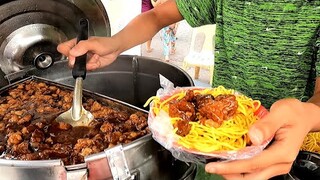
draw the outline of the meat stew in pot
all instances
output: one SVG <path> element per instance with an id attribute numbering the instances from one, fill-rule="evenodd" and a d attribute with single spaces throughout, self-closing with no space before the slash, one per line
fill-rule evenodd
<path id="1" fill-rule="evenodd" d="M 6 159 L 29 160 L 40 160 L 61 159 L 65 165 L 70 165 L 83 163 L 85 156 L 103 151 L 103 150 L 121 143 L 126 144 L 150 133 L 147 124 L 147 114 L 142 111 L 126 111 L 104 103 L 97 100 L 92 97 L 84 96 L 83 103 L 84 108 L 93 114 L 94 120 L 87 126 L 73 127 L 69 124 L 54 121 L 56 117 L 70 108 L 72 104 L 72 91 L 61 87 L 57 85 L 31 79 L 19 83 L 13 88 L 9 89 L 0 94 L 0 158 Z"/>

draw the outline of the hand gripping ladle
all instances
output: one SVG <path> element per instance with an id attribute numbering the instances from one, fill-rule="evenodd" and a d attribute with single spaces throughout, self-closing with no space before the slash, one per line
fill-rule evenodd
<path id="1" fill-rule="evenodd" d="M 76 58 L 74 66 L 72 70 L 72 74 L 76 81 L 75 84 L 74 90 L 72 107 L 67 111 L 59 115 L 56 119 L 56 121 L 60 122 L 64 122 L 69 124 L 73 126 L 87 126 L 94 117 L 89 111 L 85 110 L 83 106 L 82 105 L 82 100 L 83 80 L 85 79 L 86 75 L 86 66 L 87 54 L 82 55 Z M 89 23 L 87 19 L 81 19 L 79 22 L 80 29 L 79 30 L 79 34 L 77 38 L 77 43 L 82 40 L 86 40 L 88 39 L 89 27 Z"/>

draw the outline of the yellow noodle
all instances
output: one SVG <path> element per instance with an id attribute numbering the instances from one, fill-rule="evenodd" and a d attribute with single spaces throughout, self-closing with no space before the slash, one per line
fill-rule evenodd
<path id="1" fill-rule="evenodd" d="M 318 153 L 320 153 L 320 132 L 311 132 L 313 133 L 309 133 L 305 138 L 303 144 L 301 148 L 301 150 L 313 152 Z"/>
<path id="2" fill-rule="evenodd" d="M 238 108 L 236 112 L 231 119 L 224 121 L 220 127 L 216 128 L 209 126 L 203 125 L 198 122 L 189 122 L 191 128 L 190 133 L 183 137 L 176 135 L 178 140 L 177 143 L 182 146 L 189 149 L 197 150 L 203 152 L 209 152 L 225 150 L 236 150 L 247 146 L 247 143 L 251 143 L 247 134 L 248 130 L 253 123 L 259 119 L 253 114 L 261 105 L 260 101 L 254 100 L 250 98 L 240 94 L 236 94 L 236 99 L 238 103 Z M 146 101 L 148 102 L 152 101 L 156 107 L 160 108 L 156 111 L 152 111 L 158 116 L 159 111 L 163 110 L 168 113 L 169 107 L 168 102 L 175 99 L 181 99 L 186 95 L 185 91 L 181 91 L 166 99 L 161 101 L 159 98 L 155 98 L 151 97 L 153 99 Z M 219 95 L 231 94 L 235 94 L 235 91 L 230 89 L 226 89 L 220 85 L 219 87 L 210 89 L 197 89 L 193 90 L 194 94 L 210 94 L 215 97 Z M 180 118 L 171 118 L 171 123 L 174 124 Z M 177 132 L 175 128 L 174 133 Z M 201 116 L 198 113 L 197 116 Z"/>
<path id="3" fill-rule="evenodd" d="M 160 98 L 156 96 L 152 96 L 154 97 L 149 98 L 144 105 L 144 107 L 145 107 L 150 104 L 151 101 L 160 101 Z"/>
<path id="4" fill-rule="evenodd" d="M 179 92 L 181 93 L 177 93 L 173 95 L 169 98 L 164 101 L 160 104 L 160 108 L 161 110 L 163 106 L 167 104 L 165 103 L 167 103 L 172 100 L 175 99 L 180 99 L 186 94 L 183 92 Z"/>

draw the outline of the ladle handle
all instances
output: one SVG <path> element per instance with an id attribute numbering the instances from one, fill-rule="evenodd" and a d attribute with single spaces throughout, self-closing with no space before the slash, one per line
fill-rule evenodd
<path id="1" fill-rule="evenodd" d="M 86 76 L 86 68 L 87 52 L 86 54 L 76 57 L 74 66 L 72 70 L 72 74 L 74 78 L 75 79 L 79 77 L 82 77 L 84 80 Z M 89 29 L 89 23 L 88 19 L 82 18 L 79 22 L 79 33 L 77 39 L 77 43 L 82 40 L 86 40 L 88 39 Z"/>

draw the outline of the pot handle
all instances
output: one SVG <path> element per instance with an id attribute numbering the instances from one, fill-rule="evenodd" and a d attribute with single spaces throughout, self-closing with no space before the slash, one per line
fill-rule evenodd
<path id="1" fill-rule="evenodd" d="M 87 165 L 88 171 L 88 179 L 90 180 L 103 179 L 107 180 L 111 179 L 116 180 L 128 180 L 133 179 L 133 175 L 131 174 L 127 164 L 126 158 L 123 149 L 122 145 L 121 144 L 111 148 L 105 149 L 104 152 L 98 153 L 99 154 L 90 155 L 85 158 L 85 161 Z"/>
<path id="2" fill-rule="evenodd" d="M 84 53 L 86 54 L 76 57 L 74 66 L 72 70 L 72 74 L 74 78 L 75 79 L 79 77 L 82 77 L 82 79 L 85 79 L 86 75 L 86 67 L 87 53 Z M 79 33 L 77 39 L 77 43 L 82 40 L 86 40 L 88 39 L 89 29 L 89 23 L 88 19 L 82 18 L 79 22 Z"/>

